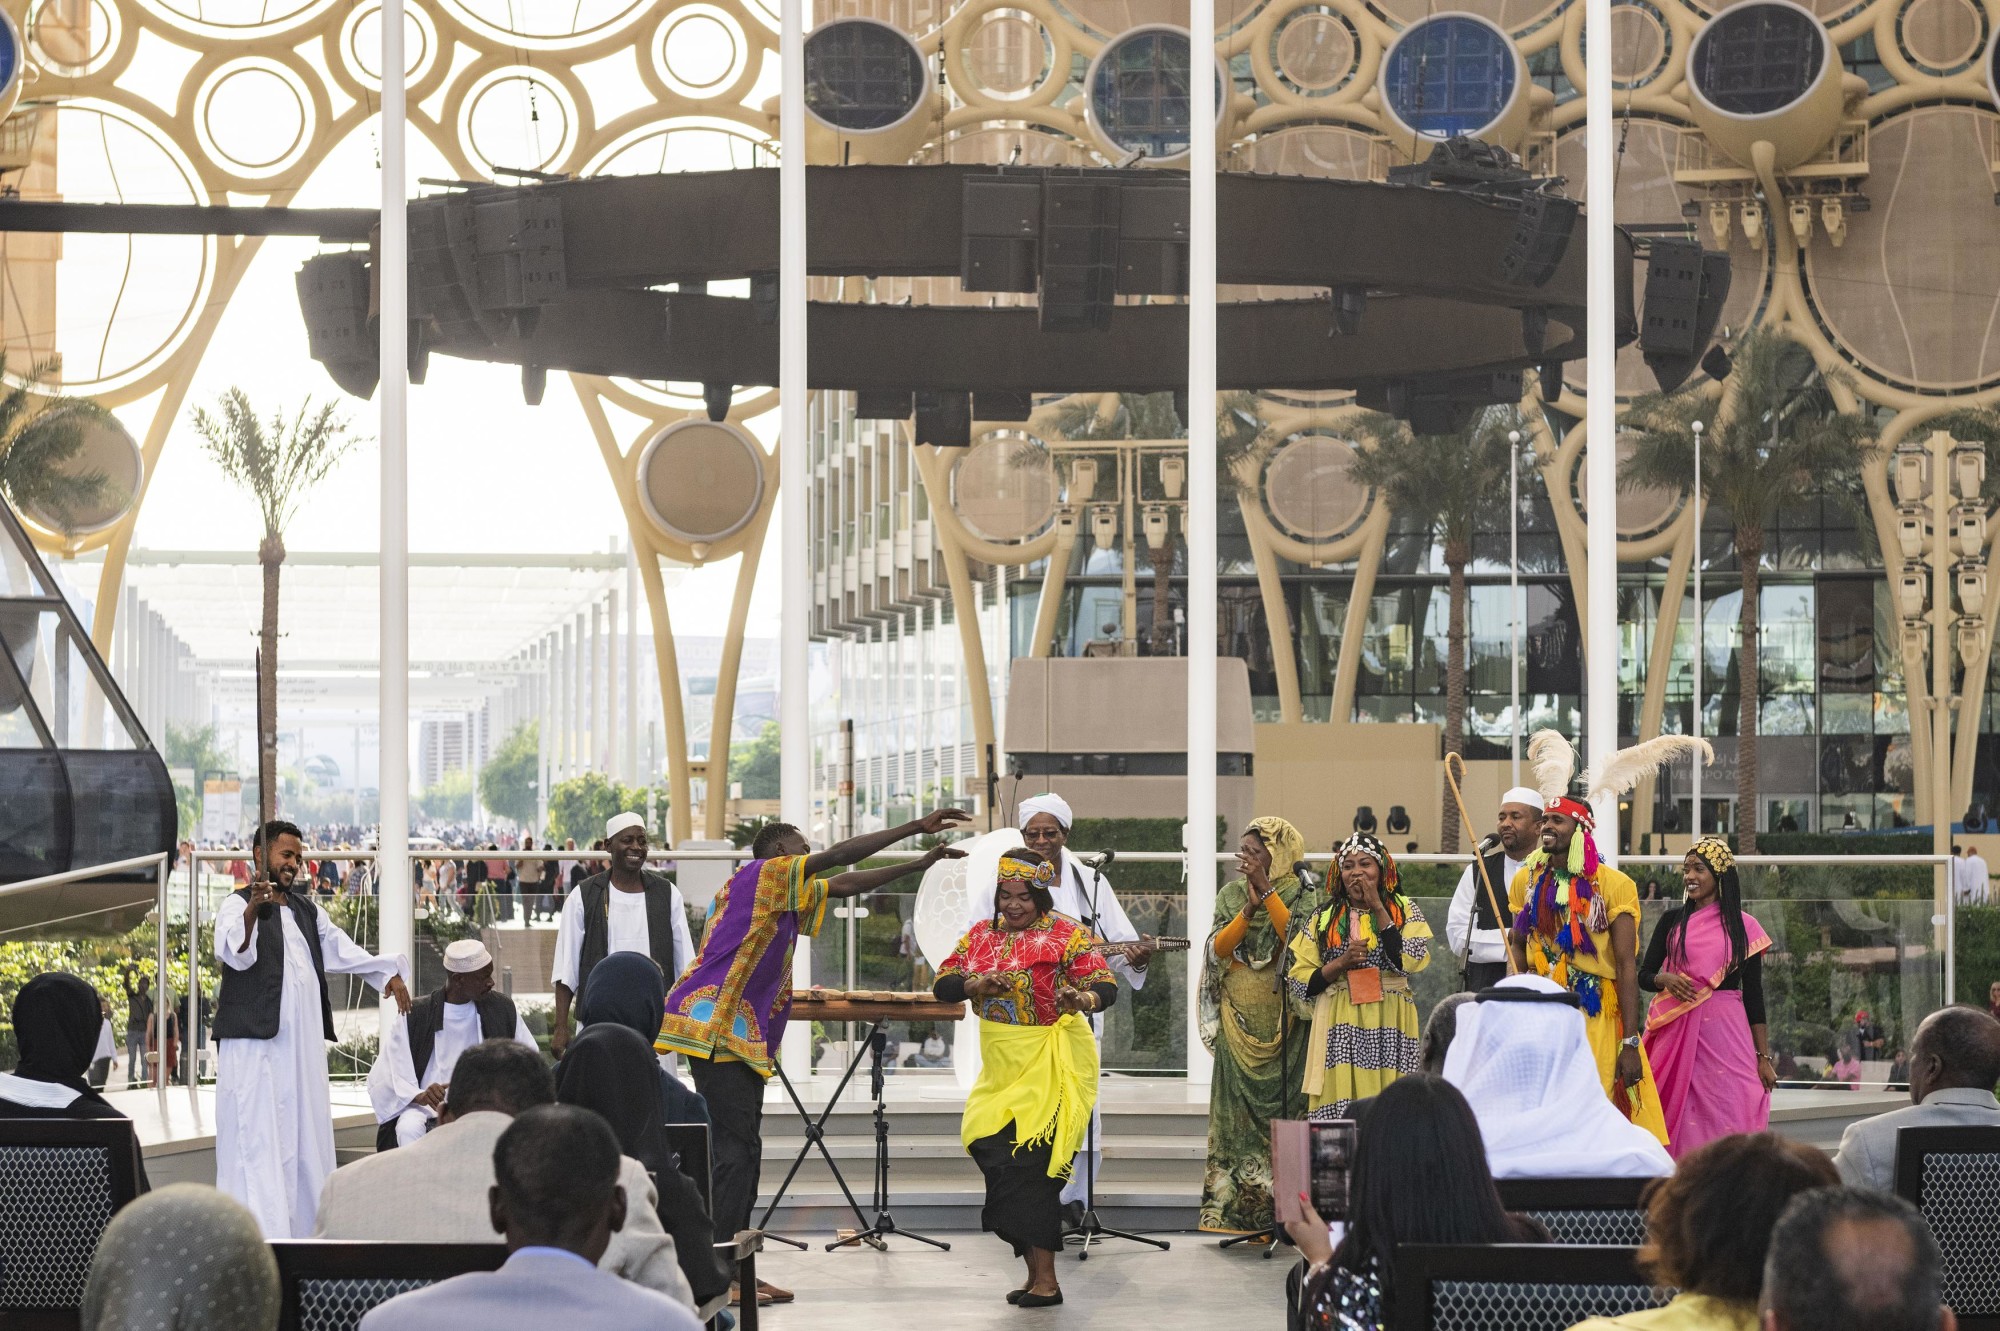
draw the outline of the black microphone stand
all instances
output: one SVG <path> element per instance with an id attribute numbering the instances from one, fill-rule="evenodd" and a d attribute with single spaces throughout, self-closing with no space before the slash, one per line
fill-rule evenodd
<path id="1" fill-rule="evenodd" d="M 1109 1227 L 1102 1223 L 1095 1208 L 1095 1164 L 1097 1145 L 1099 1106 L 1094 1104 L 1088 1123 L 1084 1148 L 1085 1183 L 1084 1210 L 1076 1225 L 1065 1230 L 1062 1236 L 1066 1243 L 1073 1239 L 1080 1242 L 1079 1261 L 1088 1260 L 1091 1242 L 1100 1239 L 1117 1238 L 1151 1246 L 1162 1251 L 1171 1250 L 1169 1242 Z M 1088 893 L 1091 918 L 1087 924 L 1093 933 L 1097 933 L 1098 913 L 1097 885 L 1102 882 L 1101 867 L 1110 862 L 1114 852 L 1106 851 L 1092 866 L 1092 884 Z"/>

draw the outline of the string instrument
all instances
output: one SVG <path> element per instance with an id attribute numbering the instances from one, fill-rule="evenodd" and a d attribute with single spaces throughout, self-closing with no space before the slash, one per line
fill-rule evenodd
<path id="1" fill-rule="evenodd" d="M 1095 939 L 1091 949 L 1105 955 L 1117 955 L 1129 960 L 1133 952 L 1144 951 L 1154 953 L 1188 951 L 1193 945 L 1188 937 L 1141 935 L 1140 939 L 1122 942 L 1108 942 Z"/>

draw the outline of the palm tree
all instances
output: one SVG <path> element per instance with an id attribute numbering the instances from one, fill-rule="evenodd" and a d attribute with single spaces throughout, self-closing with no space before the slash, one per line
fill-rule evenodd
<path id="1" fill-rule="evenodd" d="M 1832 381 L 1806 346 L 1779 330 L 1751 329 L 1732 348 L 1733 364 L 1719 405 L 1697 387 L 1640 397 L 1629 408 L 1623 425 L 1632 433 L 1632 450 L 1619 478 L 1624 488 L 1685 488 L 1694 468 L 1694 421 L 1703 421 L 1701 485 L 1705 504 L 1728 514 L 1741 578 L 1740 645 L 1738 656 L 1737 840 L 1739 853 L 1756 853 L 1760 684 L 1759 591 L 1767 531 L 1781 508 L 1808 495 L 1850 486 L 1875 447 L 1876 426 L 1868 416 L 1842 411 L 1831 391 Z M 1695 669 L 1703 668 L 1698 631 Z"/>
<path id="2" fill-rule="evenodd" d="M 1117 412 L 1101 417 L 1093 398 L 1078 398 L 1064 403 L 1054 416 L 1054 428 L 1068 441 L 1186 438 L 1186 429 L 1177 413 L 1171 392 L 1121 396 Z M 1217 455 L 1219 484 L 1232 487 L 1239 482 L 1235 463 L 1250 452 L 1262 431 L 1251 394 L 1239 392 L 1221 395 L 1217 404 Z M 1170 605 L 1174 555 L 1170 536 L 1161 546 L 1145 546 L 1154 577 L 1153 614 L 1151 630 L 1153 655 L 1170 655 L 1173 647 L 1173 624 L 1166 608 Z"/>
<path id="3" fill-rule="evenodd" d="M 0 391 L 0 489 L 14 508 L 53 523 L 64 536 L 73 534 L 73 515 L 103 505 L 111 481 L 100 471 L 72 471 L 67 465 L 82 447 L 84 426 L 109 414 L 94 401 L 51 394 L 60 372 L 60 362 L 52 359 L 34 365 L 27 378 Z M 6 376 L 6 359 L 0 354 L 0 381 Z"/>
<path id="4" fill-rule="evenodd" d="M 1415 435 L 1403 422 L 1375 413 L 1357 419 L 1355 429 L 1369 444 L 1358 451 L 1352 472 L 1357 481 L 1379 491 L 1392 511 L 1426 531 L 1441 547 L 1449 584 L 1444 750 L 1463 755 L 1467 689 L 1467 611 L 1470 595 L 1465 571 L 1472 557 L 1475 530 L 1506 511 L 1508 468 L 1512 464 L 1513 446 L 1507 435 L 1522 428 L 1519 412 L 1511 407 L 1489 407 L 1479 412 L 1463 432 Z M 1440 846 L 1444 854 L 1457 853 L 1461 832 L 1455 801 L 1442 801 Z"/>
<path id="5" fill-rule="evenodd" d="M 217 466 L 255 499 L 264 525 L 258 553 L 262 572 L 262 607 L 258 677 L 260 726 L 258 767 L 262 807 L 272 808 L 277 785 L 276 758 L 276 689 L 280 572 L 286 553 L 282 534 L 308 491 L 325 477 L 358 440 L 334 401 L 315 409 L 308 398 L 288 421 L 281 411 L 260 421 L 242 389 L 232 387 L 217 399 L 218 416 L 197 406 L 191 420 Z"/>

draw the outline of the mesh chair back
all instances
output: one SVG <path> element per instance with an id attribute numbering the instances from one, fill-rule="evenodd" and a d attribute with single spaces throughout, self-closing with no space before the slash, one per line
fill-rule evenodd
<path id="1" fill-rule="evenodd" d="M 1898 1132 L 1895 1178 L 1896 1192 L 1921 1210 L 1937 1238 L 1943 1257 L 1942 1297 L 1964 1328 L 2000 1327 L 2000 1264 L 1993 1255 L 2000 1250 L 2000 1127 L 1907 1127 Z"/>
<path id="2" fill-rule="evenodd" d="M 1396 1313 L 1391 1331 L 1563 1331 L 1591 1317 L 1620 1315 L 1664 1305 L 1675 1291 L 1651 1286 L 1636 1268 L 1636 1248 L 1602 1246 L 1524 1245 L 1458 1246 L 1398 1245 L 1396 1252 Z"/>
<path id="3" fill-rule="evenodd" d="M 503 1244 L 423 1244 L 323 1241 L 291 1241 L 271 1244 L 279 1269 L 283 1298 L 280 1331 L 355 1331 L 365 1313 L 399 1295 L 465 1273 L 497 1270 L 507 1259 Z"/>
<path id="4" fill-rule="evenodd" d="M 1496 1181 L 1506 1209 L 1530 1216 L 1546 1227 L 1556 1244 L 1638 1246 L 1646 1240 L 1643 1195 L 1654 1180 L 1622 1178 L 1579 1178 L 1571 1179 L 1505 1179 Z"/>
<path id="5" fill-rule="evenodd" d="M 123 1119 L 0 1119 L 0 1326 L 19 1327 L 73 1323 L 96 1248 L 113 1214 L 136 1195 L 137 1146 L 131 1122 Z"/>

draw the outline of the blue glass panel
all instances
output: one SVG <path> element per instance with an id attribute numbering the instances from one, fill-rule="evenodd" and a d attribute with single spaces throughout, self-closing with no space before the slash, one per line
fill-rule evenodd
<path id="1" fill-rule="evenodd" d="M 1142 30 L 1119 39 L 1103 54 L 1089 90 L 1092 114 L 1105 137 L 1124 151 L 1140 151 L 1150 158 L 1174 157 L 1189 150 L 1191 111 L 1191 66 L 1189 37 L 1182 33 L 1160 30 Z M 1219 107 L 1221 89 L 1216 88 Z"/>
<path id="2" fill-rule="evenodd" d="M 1439 139 L 1478 133 L 1498 119 L 1515 93 L 1517 73 L 1515 53 L 1507 37 L 1487 25 L 1465 16 L 1447 15 L 1413 24 L 1398 40 L 1380 79 L 1384 98 L 1402 122 L 1423 135 Z"/>

